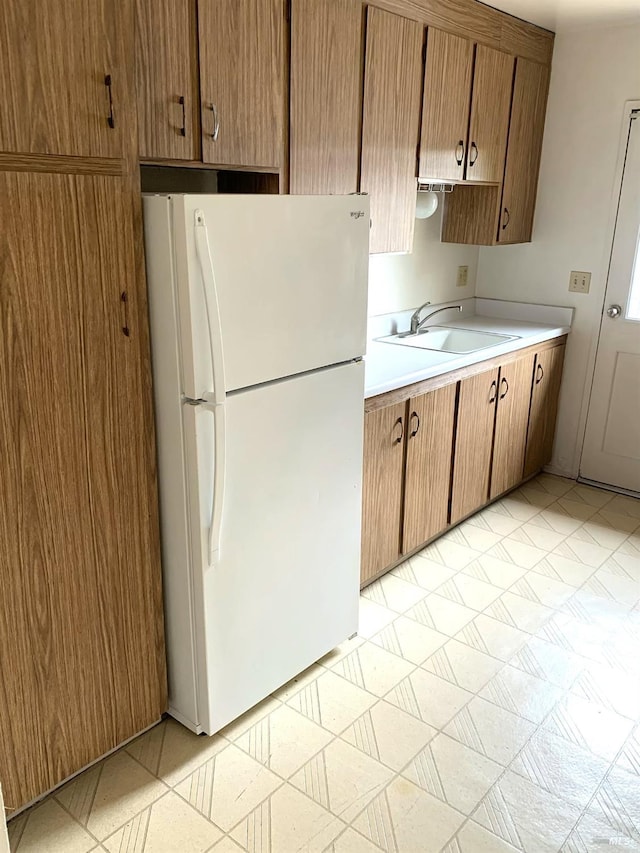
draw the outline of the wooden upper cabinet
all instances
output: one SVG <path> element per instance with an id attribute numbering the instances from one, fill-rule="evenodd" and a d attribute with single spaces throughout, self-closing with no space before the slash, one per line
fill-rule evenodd
<path id="1" fill-rule="evenodd" d="M 457 382 L 409 400 L 407 428 L 407 445 L 402 553 L 408 553 L 445 529 L 447 527 Z"/>
<path id="2" fill-rule="evenodd" d="M 454 465 L 452 486 L 450 523 L 454 524 L 485 504 L 488 497 L 499 372 L 497 368 L 460 381 Z"/>
<path id="3" fill-rule="evenodd" d="M 368 6 L 364 93 L 362 144 L 361 191 L 369 193 L 372 224 L 370 243 L 370 252 L 409 252 L 412 248 L 416 198 L 416 157 L 419 129 L 420 102 L 422 83 L 422 51 L 424 28 L 420 24 L 373 7 Z"/>
<path id="4" fill-rule="evenodd" d="M 500 227 L 498 231 L 498 243 L 526 242 L 531 240 L 548 89 L 549 83 L 549 70 L 546 66 L 521 58 L 517 58 L 505 170 Z"/>
<path id="5" fill-rule="evenodd" d="M 139 156 L 143 159 L 176 159 L 197 160 L 199 155 L 196 24 L 195 0 L 136 0 L 136 83 L 139 139 Z"/>
<path id="6" fill-rule="evenodd" d="M 527 478 L 543 468 L 550 460 L 552 455 L 559 395 L 565 351 L 565 346 L 561 345 L 537 353 L 534 372 L 525 462 L 523 476 Z"/>
<path id="7" fill-rule="evenodd" d="M 429 27 L 427 37 L 419 166 L 419 177 L 457 181 L 464 179 L 470 105 L 474 46 L 472 41 Z"/>
<path id="8" fill-rule="evenodd" d="M 292 0 L 291 13 L 290 140 L 290 192 L 297 194 L 347 194 L 358 190 L 358 165 L 360 138 L 362 83 L 362 34 L 363 14 L 361 0 Z"/>
<path id="9" fill-rule="evenodd" d="M 133 8 L 131 0 L 118 2 L 75 0 L 21 0 L 0 3 L 0 152 L 115 158 L 136 154 L 131 150 L 136 131 L 133 68 Z"/>
<path id="10" fill-rule="evenodd" d="M 481 45 L 477 45 L 473 84 L 466 180 L 498 183 L 503 180 L 513 79 L 514 57 L 500 51 Z"/>
<path id="11" fill-rule="evenodd" d="M 3 309 L 0 313 L 0 508 L 0 775 L 7 803 L 19 808 L 156 721 L 166 709 L 166 692 L 152 410 L 149 379 L 143 367 L 149 360 L 144 285 L 138 282 L 130 183 L 118 177 L 0 172 L 0 287 Z"/>
<path id="12" fill-rule="evenodd" d="M 362 548 L 361 583 L 367 583 L 386 567 L 397 560 L 400 555 L 400 529 L 402 514 L 402 496 L 404 461 L 405 414 L 406 406 L 405 402 L 365 413 L 364 437 Z"/>
<path id="13" fill-rule="evenodd" d="M 521 482 L 524 462 L 534 363 L 534 355 L 528 355 L 501 366 L 500 371 L 490 491 L 489 498 L 493 499 Z"/>
<path id="14" fill-rule="evenodd" d="M 198 29 L 201 97 L 202 152 L 203 162 L 217 165 L 277 169 L 283 164 L 284 51 L 285 0 L 198 0 Z"/>

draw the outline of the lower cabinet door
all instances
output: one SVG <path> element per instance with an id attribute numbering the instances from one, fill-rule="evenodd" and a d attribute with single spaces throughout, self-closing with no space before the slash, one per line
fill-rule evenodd
<path id="1" fill-rule="evenodd" d="M 455 449 L 450 521 L 453 525 L 486 503 L 488 498 L 491 461 L 499 372 L 496 368 L 461 381 L 460 386 Z"/>
<path id="2" fill-rule="evenodd" d="M 406 402 L 365 413 L 364 440 L 363 504 L 361 583 L 365 583 L 399 558 L 402 506 L 402 495 L 404 460 L 405 420 Z"/>
<path id="3" fill-rule="evenodd" d="M 402 553 L 408 553 L 446 528 L 448 519 L 448 504 L 450 491 L 456 394 L 457 382 L 410 400 L 407 427 L 407 446 Z"/>
<path id="4" fill-rule="evenodd" d="M 534 364 L 534 355 L 529 355 L 500 367 L 500 371 L 491 479 L 490 498 L 493 499 L 521 482 L 524 462 Z"/>
<path id="5" fill-rule="evenodd" d="M 527 478 L 543 468 L 551 459 L 554 441 L 557 410 L 565 350 L 565 344 L 539 352 L 536 356 L 531 398 L 531 403 L 523 477 Z"/>

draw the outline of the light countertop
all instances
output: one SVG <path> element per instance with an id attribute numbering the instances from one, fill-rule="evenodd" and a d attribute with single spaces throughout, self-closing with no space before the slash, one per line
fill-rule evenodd
<path id="1" fill-rule="evenodd" d="M 410 346 L 376 341 L 374 337 L 369 341 L 365 361 L 365 398 L 372 397 L 389 391 L 534 345 L 567 334 L 571 329 L 572 309 L 540 307 L 545 310 L 526 310 L 530 307 L 520 303 L 509 303 L 477 299 L 474 306 L 465 305 L 464 316 L 446 312 L 434 319 L 433 325 L 492 332 L 516 337 L 511 340 L 470 353 L 460 354 L 431 351 Z M 396 329 L 385 329 L 378 323 L 378 338 L 390 333 Z"/>

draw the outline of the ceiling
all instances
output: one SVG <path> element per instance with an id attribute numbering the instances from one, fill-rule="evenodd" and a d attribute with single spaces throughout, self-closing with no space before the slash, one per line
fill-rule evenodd
<path id="1" fill-rule="evenodd" d="M 634 20 L 640 21 L 640 0 L 490 0 L 489 5 L 518 17 L 554 31 L 570 29 L 597 24 L 611 24 L 628 22 Z"/>

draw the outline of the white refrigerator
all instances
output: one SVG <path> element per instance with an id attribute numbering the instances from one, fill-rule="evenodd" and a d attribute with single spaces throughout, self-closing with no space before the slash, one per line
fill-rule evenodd
<path id="1" fill-rule="evenodd" d="M 360 559 L 364 373 L 369 227 L 369 208 L 367 196 L 160 195 L 144 197 L 145 246 L 149 294 L 159 469 L 161 525 L 170 714 L 196 733 L 218 731 L 357 631 Z"/>

